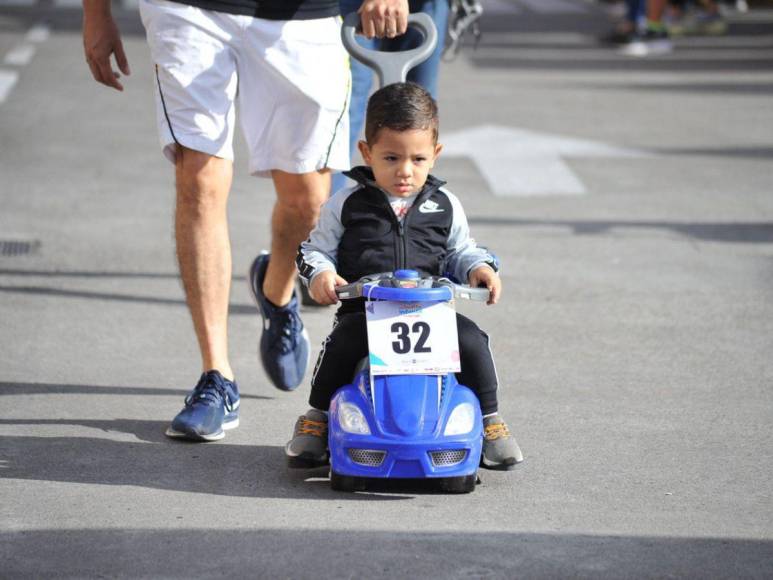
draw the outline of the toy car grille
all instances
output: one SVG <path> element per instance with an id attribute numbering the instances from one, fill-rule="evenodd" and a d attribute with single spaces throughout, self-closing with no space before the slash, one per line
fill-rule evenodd
<path id="1" fill-rule="evenodd" d="M 455 465 L 461 463 L 466 458 L 467 450 L 463 449 L 456 450 L 434 451 L 429 453 L 432 460 L 433 465 L 437 467 Z"/>
<path id="2" fill-rule="evenodd" d="M 353 462 L 362 465 L 376 467 L 381 465 L 385 459 L 386 453 L 385 451 L 350 448 L 348 451 L 349 456 Z"/>

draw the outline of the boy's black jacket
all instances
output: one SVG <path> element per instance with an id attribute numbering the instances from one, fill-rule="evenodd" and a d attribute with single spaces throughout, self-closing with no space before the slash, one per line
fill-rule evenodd
<path id="1" fill-rule="evenodd" d="M 320 221 L 308 240 L 301 245 L 296 262 L 301 276 L 307 283 L 321 270 L 334 270 L 348 282 L 353 282 L 366 275 L 408 268 L 416 270 L 423 275 L 445 275 L 449 271 L 456 279 L 466 281 L 469 270 L 481 263 L 493 263 L 494 259 L 485 249 L 477 247 L 469 232 L 466 217 L 458 199 L 442 187 L 446 183 L 430 175 L 402 222 L 396 217 L 385 192 L 377 186 L 371 168 L 357 167 L 345 174 L 357 182 L 356 186 L 339 191 L 323 206 Z"/>
<path id="2" fill-rule="evenodd" d="M 446 250 L 453 214 L 449 199 L 437 190 L 446 183 L 430 175 L 402 224 L 398 221 L 383 191 L 375 185 L 372 169 L 365 167 L 357 167 L 345 174 L 363 186 L 349 196 L 342 208 L 340 219 L 344 229 L 338 246 L 337 272 L 348 281 L 354 281 L 365 275 L 408 268 L 419 271 L 423 275 L 443 275 L 446 259 Z M 432 211 L 422 211 L 430 206 L 426 200 L 433 202 Z"/>

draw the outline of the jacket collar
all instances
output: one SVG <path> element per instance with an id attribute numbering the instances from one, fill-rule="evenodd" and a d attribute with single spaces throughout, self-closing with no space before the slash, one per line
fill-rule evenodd
<path id="1" fill-rule="evenodd" d="M 373 188 L 380 191 L 383 191 L 375 181 L 374 175 L 371 168 L 366 166 L 357 166 L 348 171 L 344 171 L 343 174 L 360 184 L 366 187 Z M 440 179 L 430 174 L 422 189 L 417 196 L 428 195 L 434 192 L 447 183 L 447 182 Z"/>

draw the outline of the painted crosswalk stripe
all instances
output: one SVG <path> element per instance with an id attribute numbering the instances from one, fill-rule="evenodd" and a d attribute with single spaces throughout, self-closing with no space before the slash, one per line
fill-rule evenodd
<path id="1" fill-rule="evenodd" d="M 54 0 L 54 4 L 56 7 L 67 8 L 81 8 L 82 4 L 81 0 Z"/>
<path id="2" fill-rule="evenodd" d="M 648 152 L 595 141 L 505 126 L 483 125 L 444 135 L 444 155 L 451 157 L 468 157 L 478 167 L 481 175 L 495 196 L 583 195 L 588 192 L 580 178 L 575 174 L 564 158 L 639 158 L 651 156 Z"/>
<path id="3" fill-rule="evenodd" d="M 44 42 L 49 38 L 50 34 L 50 29 L 46 25 L 42 24 L 37 24 L 30 29 L 26 34 L 25 39 L 29 42 L 37 43 Z"/>
<path id="4" fill-rule="evenodd" d="M 567 0 L 519 0 L 519 3 L 533 12 L 545 14 L 569 14 L 586 13 L 587 9 L 578 3 Z"/>
<path id="5" fill-rule="evenodd" d="M 28 7 L 33 6 L 37 4 L 39 0 L 2 0 L 2 7 Z"/>
<path id="6" fill-rule="evenodd" d="M 5 56 L 3 61 L 5 65 L 18 66 L 26 66 L 32 59 L 36 50 L 34 45 L 30 44 L 20 44 L 8 52 Z"/>
<path id="7" fill-rule="evenodd" d="M 484 6 L 484 13 L 489 15 L 494 14 L 512 14 L 522 12 L 522 9 L 516 4 L 507 0 L 488 0 Z"/>
<path id="8" fill-rule="evenodd" d="M 10 93 L 17 81 L 19 76 L 17 72 L 15 71 L 4 70 L 0 69 L 0 103 L 4 102 L 7 97 Z"/>

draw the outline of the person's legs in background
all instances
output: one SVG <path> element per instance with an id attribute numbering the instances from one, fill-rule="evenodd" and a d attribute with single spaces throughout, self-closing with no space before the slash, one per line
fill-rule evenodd
<path id="1" fill-rule="evenodd" d="M 431 57 L 410 71 L 407 80 L 418 83 L 427 89 L 436 99 L 439 66 L 443 50 L 443 46 L 447 25 L 449 9 L 448 0 L 411 0 L 409 4 L 410 13 L 425 12 L 431 16 L 438 31 L 438 45 Z M 351 57 L 352 88 L 349 112 L 350 146 L 354 165 L 354 159 L 357 154 L 357 143 L 360 138 L 363 128 L 367 103 L 373 83 L 374 73 L 370 68 Z M 367 48 L 390 51 L 406 50 L 417 46 L 421 40 L 421 34 L 410 27 L 406 34 L 398 38 L 386 40 L 368 40 L 358 35 L 357 41 Z M 342 15 L 358 11 L 362 0 L 340 0 L 339 4 Z M 347 179 L 341 172 L 333 175 L 332 188 L 333 193 L 346 186 Z"/>
<path id="2" fill-rule="evenodd" d="M 727 24 L 719 10 L 719 4 L 714 0 L 700 0 L 691 4 L 684 0 L 670 0 L 670 11 L 667 25 L 670 36 L 703 35 L 724 35 L 727 30 Z"/>
<path id="3" fill-rule="evenodd" d="M 350 150 L 353 158 L 357 153 L 357 144 L 363 129 L 366 107 L 373 80 L 373 70 L 350 56 L 351 80 L 351 94 L 349 106 L 349 118 Z M 359 10 L 362 0 L 339 0 L 340 11 L 342 16 Z M 346 186 L 348 180 L 342 173 L 338 172 L 333 175 L 331 193 L 334 193 Z M 364 47 L 375 50 L 380 46 L 380 39 L 368 39 L 358 35 L 356 40 Z M 356 164 L 352 158 L 352 165 Z"/>
<path id="4" fill-rule="evenodd" d="M 621 50 L 623 55 L 640 57 L 660 55 L 669 53 L 673 50 L 673 46 L 671 42 L 665 25 L 663 19 L 668 0 L 647 0 L 647 9 L 646 13 L 647 19 L 646 29 L 638 38 L 630 43 Z"/>
<path id="5" fill-rule="evenodd" d="M 616 45 L 625 44 L 633 40 L 639 28 L 640 24 L 644 19 L 645 4 L 645 0 L 626 0 L 625 5 L 626 9 L 624 18 L 615 25 L 614 29 L 600 38 L 602 43 Z"/>
<path id="6" fill-rule="evenodd" d="M 432 55 L 425 61 L 409 71 L 407 80 L 419 84 L 429 91 L 436 100 L 437 98 L 437 88 L 440 65 L 449 13 L 448 0 L 410 0 L 409 5 L 411 13 L 424 12 L 432 18 L 438 32 L 438 43 Z M 400 37 L 384 41 L 385 50 L 392 51 L 408 50 L 417 47 L 422 39 L 421 33 L 414 29 L 409 29 L 407 33 Z"/>

